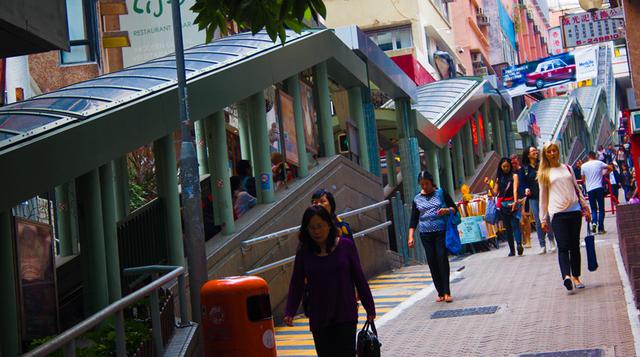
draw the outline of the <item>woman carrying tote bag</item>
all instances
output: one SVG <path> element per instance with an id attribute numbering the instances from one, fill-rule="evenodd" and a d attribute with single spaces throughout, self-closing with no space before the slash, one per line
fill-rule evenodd
<path id="1" fill-rule="evenodd" d="M 580 279 L 581 269 L 580 234 L 582 219 L 583 215 L 589 222 L 591 218 L 589 207 L 579 188 L 572 170 L 569 166 L 560 163 L 560 151 L 558 145 L 552 142 L 544 144 L 538 175 L 538 179 L 540 191 L 540 218 L 542 229 L 548 231 L 550 222 L 556 239 L 560 270 L 564 286 L 570 292 L 574 287 L 580 289 L 585 287 Z"/>

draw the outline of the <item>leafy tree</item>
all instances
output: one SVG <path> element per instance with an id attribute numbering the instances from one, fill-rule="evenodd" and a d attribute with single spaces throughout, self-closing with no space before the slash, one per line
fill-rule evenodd
<path id="1" fill-rule="evenodd" d="M 241 29 L 250 29 L 254 35 L 264 28 L 273 42 L 279 38 L 284 45 L 286 37 L 285 29 L 290 29 L 298 33 L 305 27 L 304 20 L 308 21 L 312 18 L 316 21 L 321 17 L 326 17 L 326 10 L 323 0 L 197 0 L 191 10 L 199 14 L 193 22 L 198 25 L 200 30 L 206 29 L 206 42 L 210 42 L 217 28 L 223 35 L 227 35 L 227 26 L 229 21 L 236 22 Z"/>

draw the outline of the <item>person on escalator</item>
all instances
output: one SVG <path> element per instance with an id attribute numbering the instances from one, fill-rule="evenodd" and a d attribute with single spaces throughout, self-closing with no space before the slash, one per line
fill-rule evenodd
<path id="1" fill-rule="evenodd" d="M 339 218 L 336 214 L 336 206 L 335 199 L 332 193 L 323 189 L 320 189 L 314 192 L 311 198 L 311 205 L 319 205 L 325 208 L 329 212 L 333 219 L 335 224 L 339 231 L 340 235 L 353 241 L 354 240 L 352 231 L 348 223 Z"/>

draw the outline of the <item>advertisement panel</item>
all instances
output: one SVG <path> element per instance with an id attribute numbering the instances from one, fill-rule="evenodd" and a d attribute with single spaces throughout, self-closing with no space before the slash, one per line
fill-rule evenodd
<path id="1" fill-rule="evenodd" d="M 26 219 L 15 217 L 15 226 L 17 249 L 22 301 L 22 336 L 25 341 L 52 335 L 58 333 L 57 299 L 54 269 L 54 261 L 53 238 L 51 226 Z"/>
<path id="2" fill-rule="evenodd" d="M 549 29 L 548 33 L 549 39 L 548 45 L 549 53 L 552 55 L 556 55 L 560 54 L 564 52 L 564 48 L 562 36 L 562 30 L 560 26 L 554 27 Z"/>
<path id="3" fill-rule="evenodd" d="M 586 79 L 595 78 L 597 74 L 596 47 L 591 47 L 567 52 L 518 65 L 506 67 L 503 71 L 503 84 L 511 96 L 513 97 L 535 92 Z"/>
<path id="4" fill-rule="evenodd" d="M 298 154 L 296 133 L 295 126 L 295 120 L 293 108 L 293 98 L 284 92 L 279 90 L 280 107 L 280 111 L 284 136 L 284 145 L 287 161 L 295 165 L 299 165 L 299 158 Z"/>
<path id="5" fill-rule="evenodd" d="M 120 27 L 122 31 L 128 31 L 131 47 L 123 47 L 123 65 L 127 67 L 167 55 L 174 52 L 171 6 L 170 0 L 126 0 L 128 14 L 120 16 Z M 199 31 L 197 26 L 193 24 L 196 14 L 189 9 L 195 4 L 195 0 L 180 0 L 184 49 L 189 48 L 205 42 L 205 31 Z"/>
<path id="6" fill-rule="evenodd" d="M 312 87 L 301 81 L 300 84 L 300 93 L 302 100 L 302 108 L 304 120 L 304 129 L 306 148 L 313 154 L 318 154 L 318 149 L 319 147 L 317 126 L 315 125 L 316 121 L 316 116 L 313 93 Z"/>
<path id="7" fill-rule="evenodd" d="M 587 12 L 565 15 L 561 17 L 563 37 L 565 48 L 569 48 L 616 40 L 624 37 L 624 26 L 623 11 L 621 7 L 604 9 L 591 12 Z"/>

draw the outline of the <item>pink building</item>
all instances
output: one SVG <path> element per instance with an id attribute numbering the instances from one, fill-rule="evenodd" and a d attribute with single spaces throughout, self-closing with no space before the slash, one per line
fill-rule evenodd
<path id="1" fill-rule="evenodd" d="M 490 26 L 488 17 L 484 13 L 482 6 L 477 0 L 460 0 L 450 3 L 449 6 L 457 51 L 460 58 L 462 67 L 458 70 L 466 75 L 474 75 L 481 76 L 494 73 L 490 62 L 489 51 L 490 45 L 488 27 Z"/>

